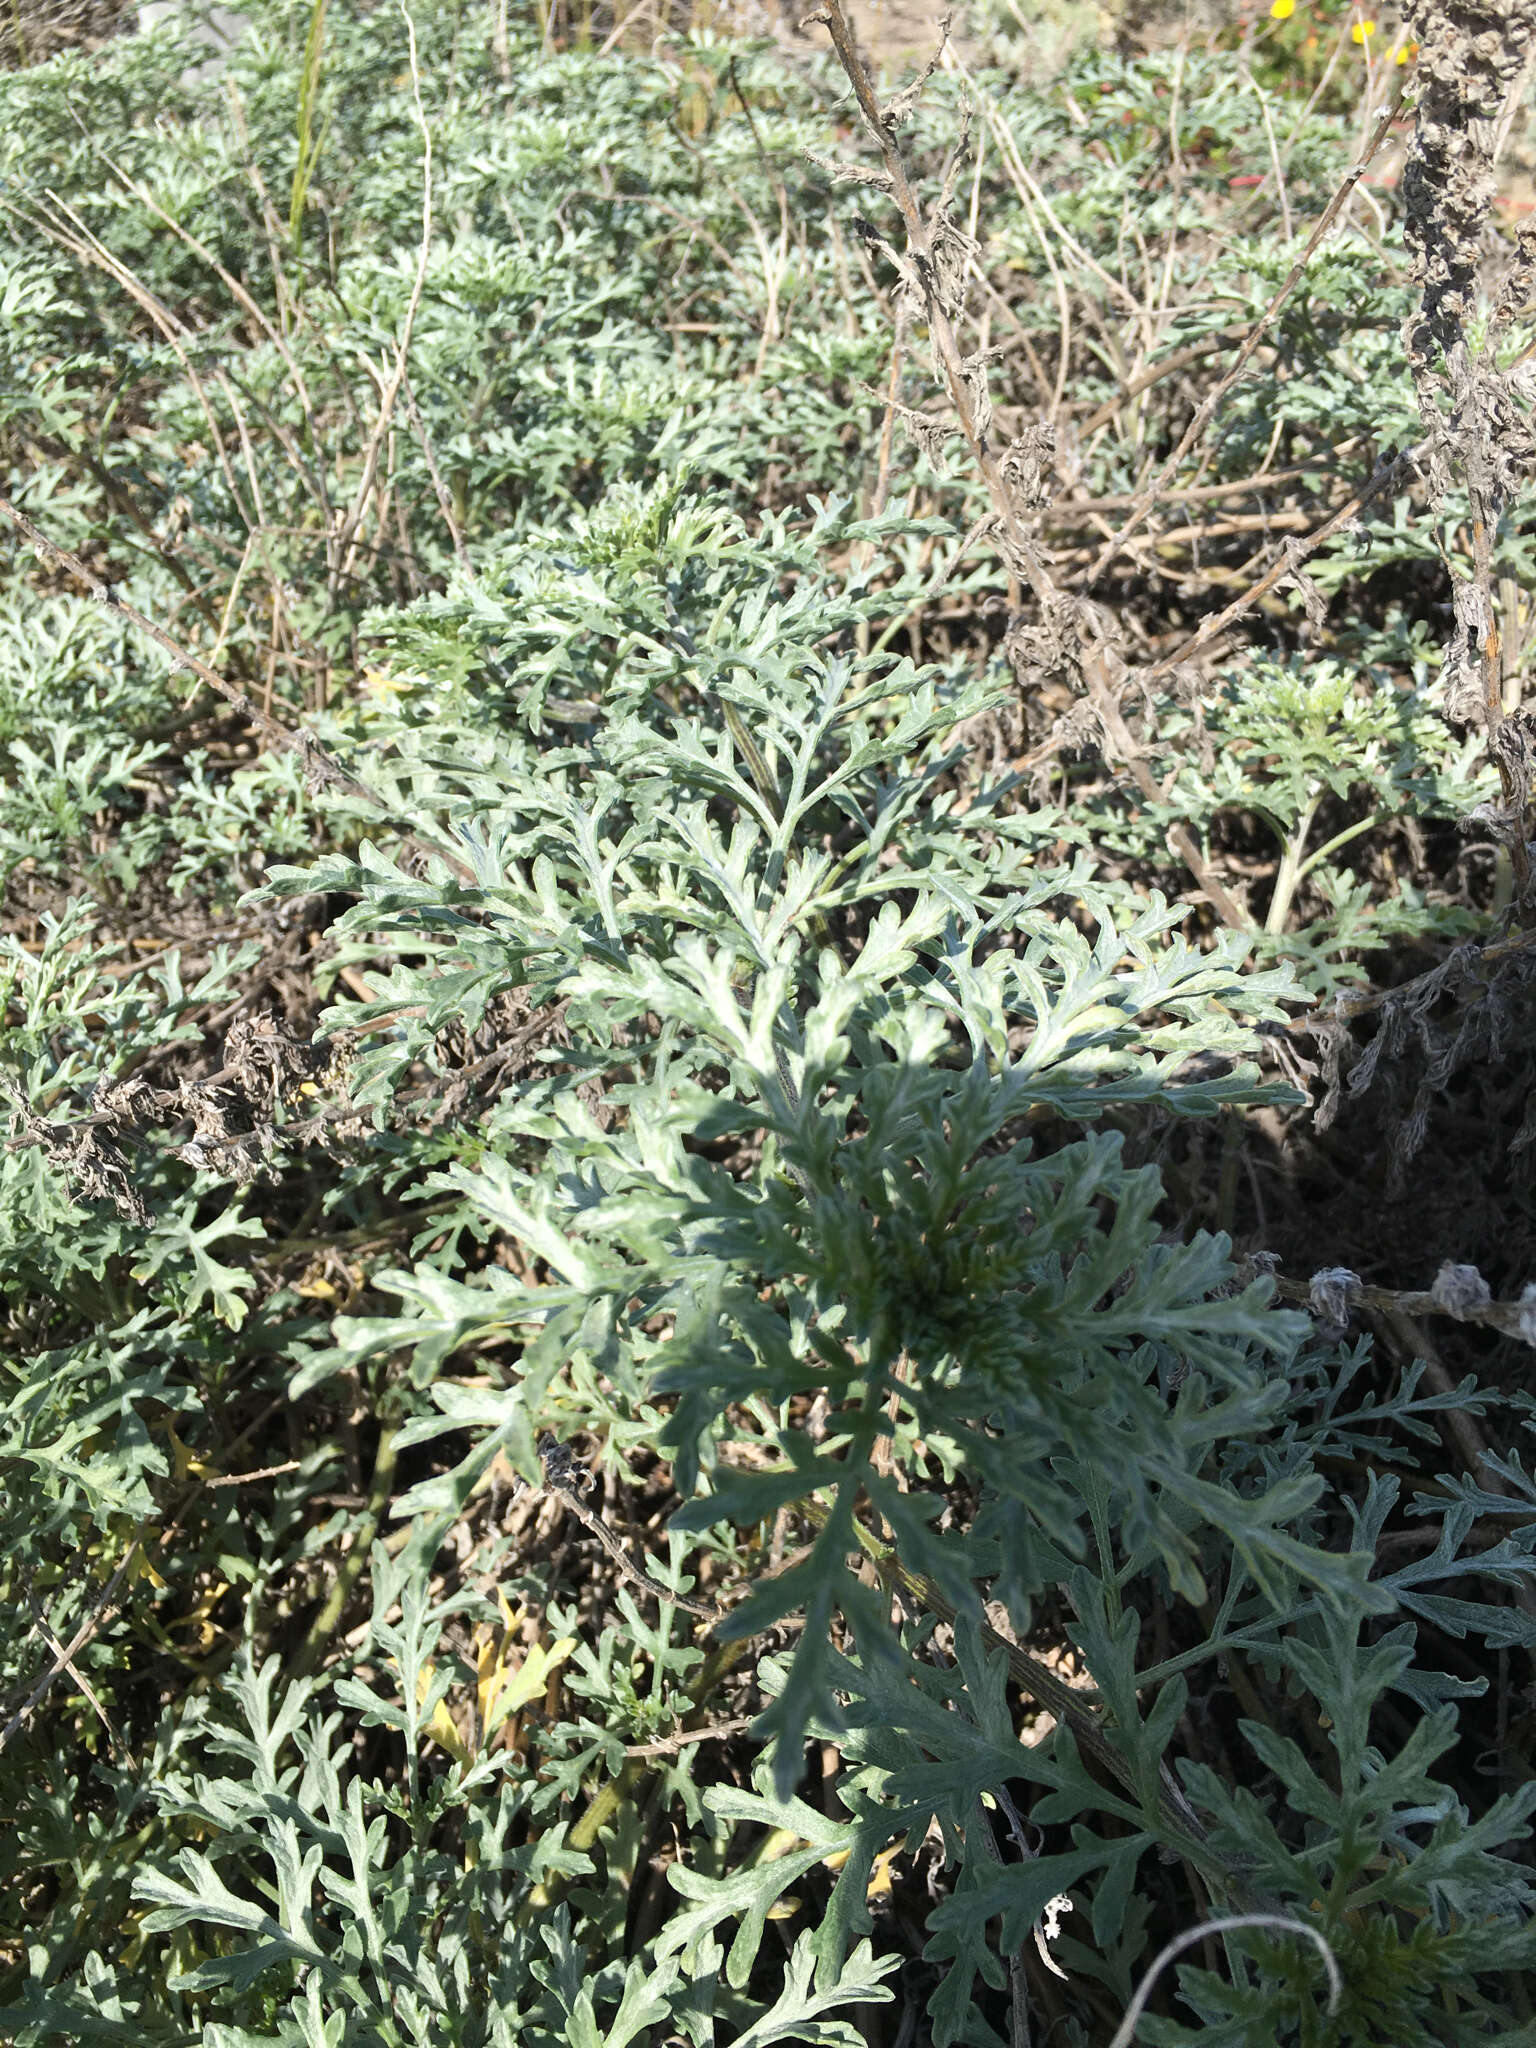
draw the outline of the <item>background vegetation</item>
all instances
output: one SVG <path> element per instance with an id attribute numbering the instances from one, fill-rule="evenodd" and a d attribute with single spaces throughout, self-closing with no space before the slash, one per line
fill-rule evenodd
<path id="1" fill-rule="evenodd" d="M 579 5 L 259 0 L 227 68 L 193 73 L 179 22 L 0 76 L 0 704 L 4 1152 L 0 1152 L 0 2033 L 23 2043 L 1118 2043 L 1135 1988 L 1166 1941 L 1194 1933 L 1138 2022 L 1141 2040 L 1391 2044 L 1530 2040 L 1536 1493 L 1525 1465 L 1535 1281 L 1527 687 L 1531 297 L 1521 101 L 1536 18 L 1425 5 L 1403 25 L 1306 0 L 1196 33 L 980 13 L 914 94 L 879 102 L 847 39 Z"/>

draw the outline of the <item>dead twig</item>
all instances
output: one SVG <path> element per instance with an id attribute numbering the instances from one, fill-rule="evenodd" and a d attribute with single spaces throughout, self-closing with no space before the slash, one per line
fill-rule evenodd
<path id="1" fill-rule="evenodd" d="M 595 1510 L 589 1507 L 582 1497 L 583 1482 L 590 1482 L 591 1475 L 573 1463 L 569 1449 L 547 1432 L 541 1439 L 538 1447 L 544 1469 L 546 1490 L 555 1492 L 602 1546 L 626 1578 L 661 1601 L 678 1607 L 715 1625 L 725 1618 L 727 1610 L 711 1602 L 698 1600 L 662 1584 L 633 1562 L 620 1540 Z"/>
<path id="2" fill-rule="evenodd" d="M 750 1730 L 754 1726 L 755 1716 L 742 1716 L 646 1743 L 627 1746 L 623 1753 L 626 1758 L 643 1759 L 654 1757 L 677 1755 L 686 1747 L 706 1741 L 727 1739 Z"/>
<path id="3" fill-rule="evenodd" d="M 1317 222 L 1303 250 L 1283 284 L 1250 329 L 1230 369 L 1203 400 L 1163 469 L 1139 497 L 1119 529 L 1103 546 L 1089 573 L 1088 582 L 1091 586 L 1137 528 L 1159 493 L 1163 491 L 1208 427 L 1220 405 L 1242 375 L 1269 326 L 1300 283 L 1311 260 L 1376 155 L 1400 113 L 1407 84 L 1406 70 L 1361 157 L 1352 165 Z"/>
<path id="4" fill-rule="evenodd" d="M 1367 1285 L 1351 1275 L 1346 1303 L 1396 1320 L 1401 1324 L 1409 1342 L 1418 1347 L 1416 1355 L 1426 1358 L 1430 1382 L 1440 1392 L 1450 1391 L 1451 1383 L 1437 1363 L 1426 1356 L 1423 1336 L 1413 1328 L 1410 1319 L 1433 1315 L 1488 1328 L 1530 1344 L 1536 1337 L 1536 1301 L 1501 1301 L 1459 1302 L 1449 1307 L 1444 1289 L 1394 1289 Z M 1283 1299 L 1302 1304 L 1314 1303 L 1315 1286 L 1276 1277 L 1275 1290 Z"/>
<path id="5" fill-rule="evenodd" d="M 884 172 L 854 171 L 849 174 L 886 192 L 898 209 L 906 240 L 906 256 L 885 250 L 926 313 L 934 362 L 993 509 L 993 518 L 1006 564 L 1029 584 L 1046 622 L 1055 631 L 1071 616 L 1089 641 L 1081 662 L 1082 681 L 1109 743 L 1149 803 L 1162 796 L 1143 751 L 1119 714 L 1117 697 L 1125 666 L 1096 636 L 1086 609 L 1070 600 L 1049 575 L 1036 540 L 1025 524 L 993 438 L 984 359 L 964 354 L 954 327 L 970 253 L 946 211 L 966 139 L 963 135 L 946 170 L 937 205 L 926 215 L 910 181 L 895 135 L 923 84 L 941 60 L 948 32 L 948 16 L 941 27 L 940 50 L 920 77 L 886 108 L 880 104 L 839 0 L 829 0 L 807 20 L 826 25 L 866 126 L 880 151 Z M 1188 828 L 1180 823 L 1170 827 L 1167 839 L 1221 919 L 1234 929 L 1250 929 L 1252 920 L 1211 870 Z"/>
<path id="6" fill-rule="evenodd" d="M 1105 401 L 1077 427 L 1077 432 L 1085 440 L 1111 421 L 1126 403 L 1170 377 L 1223 350 L 1234 338 L 1247 332 L 1245 326 L 1233 325 L 1221 329 L 1202 341 L 1187 345 L 1158 360 L 1127 380 L 1115 397 Z M 1137 501 L 1129 495 L 1125 502 L 1128 507 Z"/>
<path id="7" fill-rule="evenodd" d="M 5 495 L 0 493 L 0 515 L 9 521 L 43 558 L 67 570 L 83 584 L 95 600 L 142 632 L 169 656 L 174 670 L 196 675 L 274 746 L 299 752 L 314 779 L 383 810 L 389 809 L 382 797 L 348 770 L 307 730 L 288 727 L 256 705 L 243 690 L 193 654 L 94 573 L 79 557 L 52 540 Z"/>
<path id="8" fill-rule="evenodd" d="M 378 469 L 379 456 L 389 432 L 396 402 L 405 379 L 415 319 L 421 301 L 430 254 L 433 219 L 433 156 L 431 134 L 422 102 L 419 60 L 413 19 L 402 1 L 401 10 L 406 22 L 413 105 L 423 141 L 422 227 L 416 267 L 393 365 L 364 454 L 363 471 L 353 503 L 342 519 L 336 536 L 337 582 L 344 581 L 351 573 L 356 558 L 361 525 Z"/>
<path id="9" fill-rule="evenodd" d="M 53 1651 L 50 1664 L 0 1730 L 0 1754 L 15 1735 L 27 1725 L 55 1682 L 121 1607 L 124 1586 L 149 1548 L 148 1519 L 141 1522 L 122 1558 L 96 1600 L 95 1605 L 66 1644 L 59 1641 L 50 1629 L 45 1631 Z M 163 1551 L 179 1532 L 186 1516 L 210 1482 L 201 1477 L 188 1489 L 154 1547 Z M 285 1405 L 283 1398 L 273 1399 L 226 1447 L 225 1456 L 237 1450 Z"/>

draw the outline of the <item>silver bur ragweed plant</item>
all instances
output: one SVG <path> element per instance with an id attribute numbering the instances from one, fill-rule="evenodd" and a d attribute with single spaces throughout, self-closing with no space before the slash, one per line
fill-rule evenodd
<path id="1" fill-rule="evenodd" d="M 1426 572 L 1441 515 L 1397 459 L 1423 425 L 1394 326 L 1414 301 L 1396 239 L 1344 205 L 1380 105 L 1331 113 L 1262 89 L 1239 50 L 1080 55 L 1054 85 L 959 58 L 891 102 L 852 59 L 862 141 L 819 60 L 710 29 L 507 9 L 359 10 L 260 4 L 224 75 L 191 83 L 172 28 L 0 79 L 4 501 L 18 545 L 3 565 L 0 1270 L 0 2032 L 21 2042 L 716 2048 L 776 2042 L 1417 2044 L 1525 2040 L 1532 1941 L 1528 1690 L 1536 1500 L 1519 1455 L 1521 1285 L 1436 1287 L 1453 1373 L 1391 1285 L 1303 1226 L 1311 1010 L 1351 984 L 1320 1026 L 1340 1096 L 1353 1017 L 1442 1029 L 1406 950 L 1477 933 L 1490 974 L 1526 957 L 1508 838 L 1514 751 L 1453 730 Z M 1331 1328 L 1263 1240 L 1270 1228 L 1316 1251 Z M 1509 858 L 1456 864 L 1482 820 Z M 1512 493 L 1498 561 L 1526 546 Z"/>

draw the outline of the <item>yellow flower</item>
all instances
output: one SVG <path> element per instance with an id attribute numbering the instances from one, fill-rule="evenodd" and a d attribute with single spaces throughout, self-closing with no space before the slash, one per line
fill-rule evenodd
<path id="1" fill-rule="evenodd" d="M 1418 43 L 1410 41 L 1398 50 L 1395 61 L 1399 65 L 1404 65 L 1416 57 L 1418 50 Z"/>
<path id="2" fill-rule="evenodd" d="M 1355 23 L 1351 32 L 1353 41 L 1356 45 L 1364 46 L 1370 36 L 1375 32 L 1377 25 L 1374 20 L 1367 19 Z"/>
<path id="3" fill-rule="evenodd" d="M 1295 11 L 1295 0 L 1272 0 L 1270 11 L 1270 18 L 1281 21 L 1289 19 Z"/>
<path id="4" fill-rule="evenodd" d="M 399 675 L 370 666 L 365 666 L 363 676 L 363 687 L 368 695 L 377 705 L 388 706 L 397 698 L 417 685 L 419 679 L 406 675 Z"/>

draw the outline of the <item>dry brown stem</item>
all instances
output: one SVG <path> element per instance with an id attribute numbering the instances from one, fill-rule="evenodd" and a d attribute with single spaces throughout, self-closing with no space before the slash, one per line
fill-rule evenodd
<path id="1" fill-rule="evenodd" d="M 383 799 L 349 772 L 307 731 L 289 728 L 260 708 L 246 693 L 183 646 L 94 573 L 79 557 L 52 540 L 7 497 L 0 493 L 0 515 L 10 522 L 43 558 L 67 570 L 83 584 L 95 600 L 145 634 L 170 657 L 173 670 L 194 674 L 276 747 L 301 752 L 310 771 L 321 781 L 384 809 Z"/>
<path id="2" fill-rule="evenodd" d="M 1171 654 L 1159 661 L 1145 678 L 1153 681 L 1197 655 L 1294 571 L 1295 567 L 1348 525 L 1371 502 L 1415 465 L 1422 450 L 1414 448 L 1383 459 L 1363 488 L 1303 540 L 1291 544 L 1255 582 L 1226 608 L 1203 621 L 1200 627 Z"/>
<path id="3" fill-rule="evenodd" d="M 1493 596 L 1493 543 L 1503 512 L 1536 468 L 1536 435 L 1519 366 L 1498 370 L 1490 336 L 1475 347 L 1468 330 L 1477 306 L 1479 264 L 1494 193 L 1494 168 L 1512 107 L 1536 49 L 1536 0 L 1416 0 L 1408 19 L 1420 44 L 1418 117 L 1404 170 L 1405 232 L 1422 292 L 1421 315 L 1409 330 L 1409 360 L 1428 441 L 1431 480 L 1442 495 L 1456 479 L 1465 483 L 1471 502 L 1474 568 L 1471 580 L 1452 575 L 1454 626 L 1444 663 L 1449 717 L 1483 726 L 1501 784 L 1501 829 L 1514 879 L 1517 906 L 1524 907 L 1532 889 L 1525 826 L 1532 767 L 1530 734 L 1504 716 L 1502 662 Z M 1532 252 L 1522 243 L 1504 289 L 1528 284 Z"/>
<path id="4" fill-rule="evenodd" d="M 361 525 L 377 472 L 379 457 L 392 424 L 394 409 L 405 379 L 415 319 L 423 292 L 430 251 L 433 222 L 433 158 L 431 133 L 422 102 L 420 72 L 414 24 L 407 8 L 401 7 L 407 29 L 413 105 L 423 144 L 422 222 L 417 262 L 392 369 L 383 389 L 378 413 L 364 451 L 363 472 L 352 504 L 339 524 L 335 546 L 338 563 L 334 581 L 344 581 L 351 573 L 359 550 Z"/>
<path id="5" fill-rule="evenodd" d="M 940 60 L 949 20 L 942 25 L 940 51 L 917 81 L 885 107 L 881 105 L 839 0 L 829 0 L 807 19 L 826 26 L 866 126 L 880 152 L 884 174 L 859 170 L 850 174 L 887 192 L 901 217 L 907 252 L 886 251 L 903 279 L 906 294 L 920 303 L 926 316 L 934 364 L 990 501 L 994 526 L 1007 567 L 1028 583 L 1040 610 L 1039 634 L 1062 666 L 1075 667 L 1108 743 L 1149 803 L 1162 796 L 1144 752 L 1118 710 L 1118 696 L 1126 665 L 1106 643 L 1096 613 L 1056 585 L 1022 516 L 992 432 L 984 359 L 963 352 L 956 330 L 969 263 L 969 245 L 948 217 L 947 205 L 960 159 L 960 148 L 947 168 L 938 204 L 926 214 L 910 182 L 896 134 L 922 84 Z M 1167 839 L 1223 922 L 1236 929 L 1248 929 L 1253 921 L 1211 870 L 1188 828 L 1176 823 Z"/>
<path id="6" fill-rule="evenodd" d="M 1351 1294 L 1351 1303 L 1368 1310 L 1403 1319 L 1448 1313 L 1434 1290 L 1404 1290 L 1362 1285 Z M 1489 1301 L 1485 1306 L 1466 1309 L 1456 1320 L 1493 1329 L 1506 1336 L 1523 1337 L 1523 1327 L 1532 1318 L 1530 1303 Z M 1279 1278 L 1275 1279 L 1276 1292 L 1284 1299 L 1304 1304 L 1312 1298 L 1308 1285 Z M 1418 1338 L 1419 1355 L 1423 1355 L 1422 1338 Z M 1436 1386 L 1449 1385 L 1441 1377 Z"/>
<path id="7" fill-rule="evenodd" d="M 1176 375 L 1225 348 L 1230 341 L 1247 332 L 1246 328 L 1234 325 L 1204 339 L 1173 351 L 1127 379 L 1115 397 L 1105 401 L 1079 425 L 1077 431 L 1085 440 L 1110 422 L 1127 403 L 1171 376 Z M 1127 496 L 1124 502 L 1127 507 L 1136 504 L 1135 496 Z"/>
<path id="8" fill-rule="evenodd" d="M 1284 283 L 1249 330 L 1230 369 L 1204 398 L 1164 467 L 1139 496 L 1118 531 L 1104 544 L 1088 576 L 1090 588 L 1130 537 L 1209 426 L 1223 400 L 1241 377 L 1269 327 L 1302 280 L 1308 265 L 1376 155 L 1400 112 L 1407 83 L 1406 71 L 1398 81 L 1392 101 L 1382 115 L 1361 157 L 1351 166 L 1319 219 Z"/>

